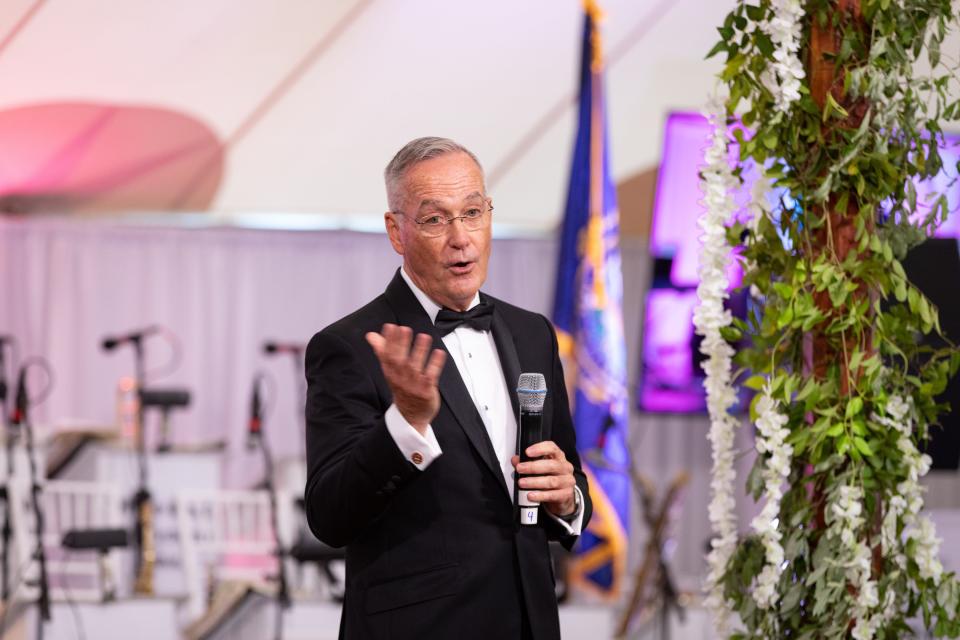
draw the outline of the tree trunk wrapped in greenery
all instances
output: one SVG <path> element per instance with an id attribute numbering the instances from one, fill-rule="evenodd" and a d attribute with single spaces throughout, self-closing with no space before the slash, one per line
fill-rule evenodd
<path id="1" fill-rule="evenodd" d="M 920 335 L 940 333 L 937 309 L 908 280 L 901 263 L 908 250 L 926 239 L 948 214 L 946 196 L 918 203 L 916 183 L 941 172 L 942 122 L 960 117 L 954 59 L 941 61 L 940 45 L 957 20 L 949 0 L 754 0 L 737 4 L 719 30 L 721 39 L 710 54 L 727 56 L 709 116 L 715 128 L 702 176 L 706 206 L 696 327 L 703 340 L 714 462 L 710 518 L 715 530 L 707 588 L 722 633 L 738 638 L 898 638 L 908 632 L 907 619 L 919 619 L 938 636 L 960 636 L 959 587 L 938 561 L 939 542 L 932 523 L 922 512 L 923 491 L 919 483 L 931 460 L 918 449 L 942 407 L 934 400 L 960 365 L 960 356 L 953 347 L 930 348 Z M 750 408 L 758 454 L 746 486 L 763 507 L 746 538 L 738 536 L 734 506 L 734 381 L 746 371 L 753 374 L 742 383 L 758 391 Z M 730 250 L 736 246 L 744 268 L 743 284 L 760 303 L 744 322 L 724 311 Z M 739 210 L 732 193 L 752 181 L 750 204 Z M 751 346 L 735 356 L 728 342 L 747 336 Z M 734 169 L 727 160 L 734 144 L 739 154 Z"/>

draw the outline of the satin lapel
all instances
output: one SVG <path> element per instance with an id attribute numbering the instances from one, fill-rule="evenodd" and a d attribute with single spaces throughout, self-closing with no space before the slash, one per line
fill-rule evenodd
<path id="1" fill-rule="evenodd" d="M 501 313 L 495 306 L 493 316 L 492 331 L 494 340 L 498 353 L 513 411 L 513 415 L 518 419 L 519 413 L 519 402 L 515 391 L 521 374 L 521 369 L 515 342 L 512 333 Z"/>
<path id="2" fill-rule="evenodd" d="M 438 385 L 441 396 L 469 440 L 506 492 L 507 488 L 497 458 L 482 420 L 457 368 L 437 331 L 423 308 L 398 271 L 385 292 L 388 301 L 396 313 L 400 324 L 411 327 L 415 333 L 426 333 L 433 337 L 434 347 L 447 351 L 447 358 Z"/>

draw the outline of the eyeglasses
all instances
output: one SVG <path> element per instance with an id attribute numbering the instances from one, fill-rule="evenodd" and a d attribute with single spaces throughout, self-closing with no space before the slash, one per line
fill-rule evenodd
<path id="1" fill-rule="evenodd" d="M 483 208 L 473 208 L 468 210 L 460 216 L 447 217 L 439 214 L 427 215 L 420 219 L 415 218 L 400 211 L 393 211 L 392 213 L 406 217 L 416 224 L 420 233 L 427 237 L 438 237 L 446 234 L 450 225 L 457 220 L 460 220 L 467 231 L 478 231 L 486 228 L 490 221 L 488 213 L 492 215 L 493 209 L 492 205 L 485 204 Z"/>

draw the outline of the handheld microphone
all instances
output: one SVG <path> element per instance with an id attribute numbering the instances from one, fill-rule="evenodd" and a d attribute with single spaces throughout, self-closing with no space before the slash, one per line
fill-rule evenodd
<path id="1" fill-rule="evenodd" d="M 518 432 L 518 441 L 520 461 L 525 462 L 532 459 L 526 454 L 527 448 L 543 440 L 542 429 L 543 409 L 547 393 L 545 379 L 541 373 L 522 373 L 519 378 L 517 392 L 519 403 Z M 518 494 L 519 516 L 521 525 L 537 525 L 539 504 L 529 499 L 529 490 L 519 489 Z"/>
<path id="2" fill-rule="evenodd" d="M 147 336 L 151 335 L 160 331 L 159 325 L 151 325 L 140 330 L 122 335 L 105 337 L 102 342 L 102 349 L 105 351 L 111 351 L 119 346 L 132 342 L 136 342 Z"/>
<path id="3" fill-rule="evenodd" d="M 272 355 L 280 353 L 287 353 L 297 355 L 301 354 L 304 350 L 304 346 L 300 344 L 290 343 L 285 343 L 270 341 L 264 342 L 263 349 L 264 353 L 268 355 Z"/>
<path id="4" fill-rule="evenodd" d="M 256 448 L 258 441 L 261 437 L 262 417 L 262 405 L 260 393 L 260 378 L 259 376 L 254 379 L 251 395 L 250 410 L 250 418 L 248 424 L 248 429 L 247 448 L 251 450 Z"/>
<path id="5" fill-rule="evenodd" d="M 27 367 L 21 367 L 19 372 L 15 397 L 14 408 L 10 418 L 10 425 L 15 428 L 20 426 L 27 419 L 28 401 L 26 382 Z"/>
<path id="6" fill-rule="evenodd" d="M 5 410 L 8 391 L 8 385 L 6 377 L 5 350 L 5 344 L 14 340 L 12 336 L 4 335 L 0 335 L 0 404 Z"/>

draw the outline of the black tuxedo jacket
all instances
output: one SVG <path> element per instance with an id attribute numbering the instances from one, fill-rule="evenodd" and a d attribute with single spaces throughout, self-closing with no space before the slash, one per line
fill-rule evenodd
<path id="1" fill-rule="evenodd" d="M 305 494 L 307 518 L 314 534 L 328 545 L 346 546 L 347 575 L 340 636 L 349 640 L 452 638 L 458 640 L 474 638 L 519 639 L 524 606 L 534 639 L 559 639 L 559 625 L 548 539 L 558 539 L 569 548 L 576 540 L 541 510 L 538 526 L 520 527 L 512 500 L 513 487 L 507 487 L 483 423 L 452 359 L 449 355 L 439 382 L 442 404 L 432 426 L 443 453 L 422 472 L 404 458 L 386 428 L 384 415 L 393 400 L 378 361 L 363 336 L 388 322 L 411 327 L 415 332 L 433 335 L 435 348 L 445 349 L 441 337 L 398 271 L 382 296 L 315 335 L 306 350 L 308 479 Z M 514 389 L 521 372 L 543 372 L 549 389 L 544 410 L 544 437 L 557 443 L 574 466 L 577 483 L 584 497 L 584 528 L 591 514 L 588 485 L 580 466 L 555 335 L 549 322 L 542 316 L 480 294 L 495 305 L 492 330 L 508 389 Z"/>

